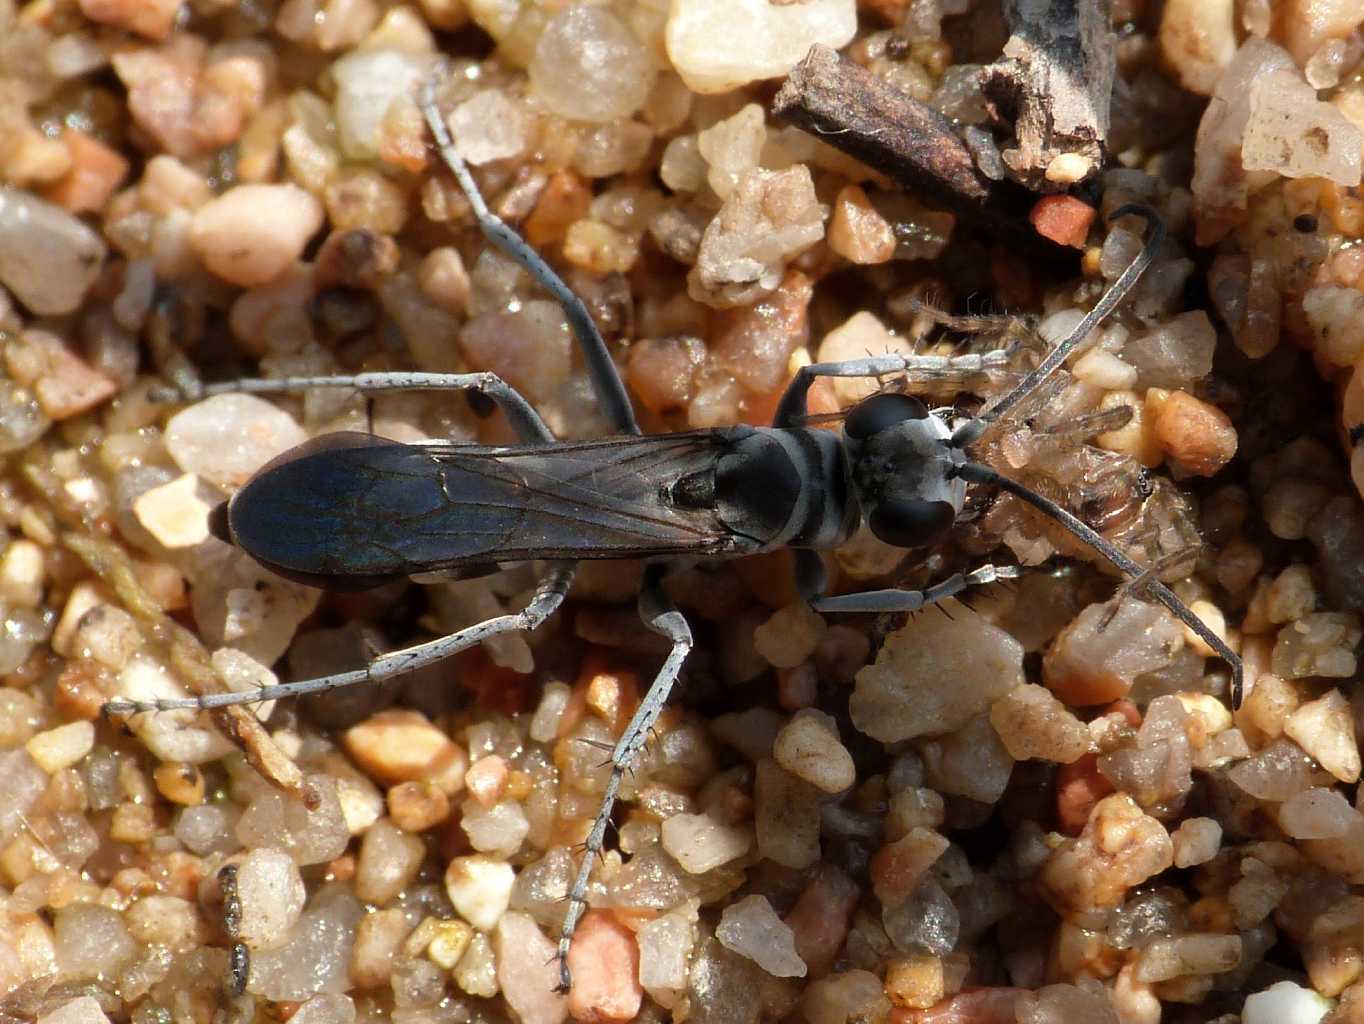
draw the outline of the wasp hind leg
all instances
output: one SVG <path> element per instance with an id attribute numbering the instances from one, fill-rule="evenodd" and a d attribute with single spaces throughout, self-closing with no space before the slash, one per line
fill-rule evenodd
<path id="1" fill-rule="evenodd" d="M 595 394 L 609 421 L 623 434 L 640 434 L 627 391 L 601 335 L 586 306 L 546 261 L 514 230 L 489 209 L 450 132 L 436 102 L 436 86 L 440 73 L 439 69 L 428 78 L 422 90 L 419 105 L 444 162 L 454 176 L 469 202 L 481 230 L 491 243 L 521 266 L 545 288 L 561 306 L 581 350 Z"/>
<path id="2" fill-rule="evenodd" d="M 182 709 L 201 710 L 235 704 L 253 704 L 308 695 L 364 683 L 374 684 L 429 666 L 493 637 L 509 632 L 534 630 L 551 616 L 562 603 L 572 582 L 576 563 L 556 563 L 541 581 L 527 606 L 519 612 L 496 617 L 441 638 L 387 653 L 363 668 L 312 679 L 277 684 L 247 691 L 210 694 L 188 698 L 140 700 L 112 700 L 103 705 L 105 712 L 112 714 L 131 714 Z"/>
<path id="3" fill-rule="evenodd" d="M 586 840 L 581 863 L 568 897 L 568 905 L 558 944 L 559 988 L 566 993 L 571 983 L 568 956 L 574 930 L 586 906 L 586 895 L 593 864 L 603 847 L 606 832 L 622 778 L 644 745 L 667 700 L 693 644 L 691 630 L 685 618 L 666 595 L 662 586 L 664 566 L 654 565 L 647 569 L 639 600 L 640 613 L 647 627 L 671 641 L 671 649 L 645 696 L 611 753 L 611 770 L 598 812 Z"/>
<path id="4" fill-rule="evenodd" d="M 484 395 L 502 409 L 519 438 L 529 444 L 549 444 L 557 440 L 544 421 L 525 398 L 496 374 L 489 372 L 463 373 L 440 373 L 416 371 L 384 371 L 349 375 L 293 376 L 277 378 L 247 378 L 206 385 L 189 393 L 174 388 L 153 392 L 153 399 L 171 401 L 192 400 L 228 393 L 274 394 L 295 393 L 317 388 L 351 389 L 364 394 L 392 391 L 442 390 L 461 390 Z"/>

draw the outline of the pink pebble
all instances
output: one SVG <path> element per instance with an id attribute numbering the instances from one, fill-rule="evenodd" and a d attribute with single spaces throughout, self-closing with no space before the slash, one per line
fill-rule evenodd
<path id="1" fill-rule="evenodd" d="M 569 995 L 569 1011 L 572 1018 L 584 1024 L 623 1024 L 634 1019 L 641 1009 L 642 991 L 639 981 L 639 950 L 634 934 L 606 911 L 589 910 L 578 924 L 568 956 L 572 985 Z"/>
<path id="2" fill-rule="evenodd" d="M 829 971 L 841 953 L 848 934 L 850 917 L 858 902 L 860 891 L 857 885 L 836 867 L 826 865 L 812 883 L 804 890 L 794 906 L 783 921 L 793 930 L 796 952 L 807 965 L 810 977 L 819 977 Z"/>

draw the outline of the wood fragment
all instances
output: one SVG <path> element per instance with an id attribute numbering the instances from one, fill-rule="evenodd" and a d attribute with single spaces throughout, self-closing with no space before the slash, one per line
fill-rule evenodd
<path id="1" fill-rule="evenodd" d="M 939 112 L 825 46 L 815 45 L 792 71 L 774 99 L 772 114 L 887 176 L 919 198 L 976 225 L 1018 236 L 1024 233 L 1031 198 L 1010 183 L 993 181 L 977 168 L 971 152 L 950 121 Z"/>
<path id="2" fill-rule="evenodd" d="M 826 46 L 816 44 L 792 71 L 773 101 L 773 114 L 911 188 L 932 193 L 933 197 L 952 207 L 985 205 L 990 200 L 992 183 L 976 169 L 967 148 L 944 116 Z"/>
<path id="3" fill-rule="evenodd" d="M 1116 67 L 1116 46 L 1111 24 L 1111 0 L 1005 0 L 1003 10 L 1012 32 L 1000 60 L 982 69 L 982 88 L 1000 116 L 1014 124 L 1014 145 L 1001 147 L 1003 159 L 1015 180 L 1036 191 L 1062 191 L 1103 166 L 1110 121 L 1110 107 Z M 1071 158 L 1053 167 L 1053 162 L 1064 155 Z"/>
<path id="4" fill-rule="evenodd" d="M 138 580 L 130 558 L 114 541 L 87 533 L 71 531 L 62 535 L 62 542 L 112 589 L 127 611 L 142 625 L 149 638 L 167 650 L 170 666 L 196 696 L 228 690 L 198 638 L 165 614 Z M 319 801 L 296 764 L 275 744 L 262 724 L 245 706 L 231 705 L 210 711 L 215 726 L 244 752 L 249 763 L 270 783 L 311 808 Z"/>

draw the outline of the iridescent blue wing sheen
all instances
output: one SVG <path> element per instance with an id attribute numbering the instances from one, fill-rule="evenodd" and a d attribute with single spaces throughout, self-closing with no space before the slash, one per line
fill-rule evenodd
<path id="1" fill-rule="evenodd" d="M 324 435 L 286 453 L 264 467 L 232 498 L 226 516 L 231 539 L 263 564 L 291 578 L 331 588 L 365 587 L 399 576 L 495 562 L 529 559 L 617 558 L 720 553 L 731 549 L 734 537 L 707 511 L 675 508 L 664 499 L 667 485 L 685 475 L 710 470 L 728 445 L 721 431 L 698 432 L 511 448 L 435 444 L 407 445 L 356 432 Z"/>

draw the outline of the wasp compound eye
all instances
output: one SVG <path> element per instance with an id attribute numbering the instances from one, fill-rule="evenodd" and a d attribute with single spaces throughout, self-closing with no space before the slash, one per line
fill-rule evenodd
<path id="1" fill-rule="evenodd" d="M 882 431 L 910 419 L 925 419 L 929 413 L 923 402 L 912 396 L 896 393 L 886 393 L 872 396 L 858 403 L 845 420 L 844 429 L 847 436 L 856 440 L 864 440 Z"/>
<path id="2" fill-rule="evenodd" d="M 946 502 L 897 497 L 892 495 L 878 501 L 868 517 L 868 524 L 871 530 L 881 541 L 898 547 L 911 548 L 934 544 L 943 538 L 953 525 L 956 513 L 952 505 Z"/>

